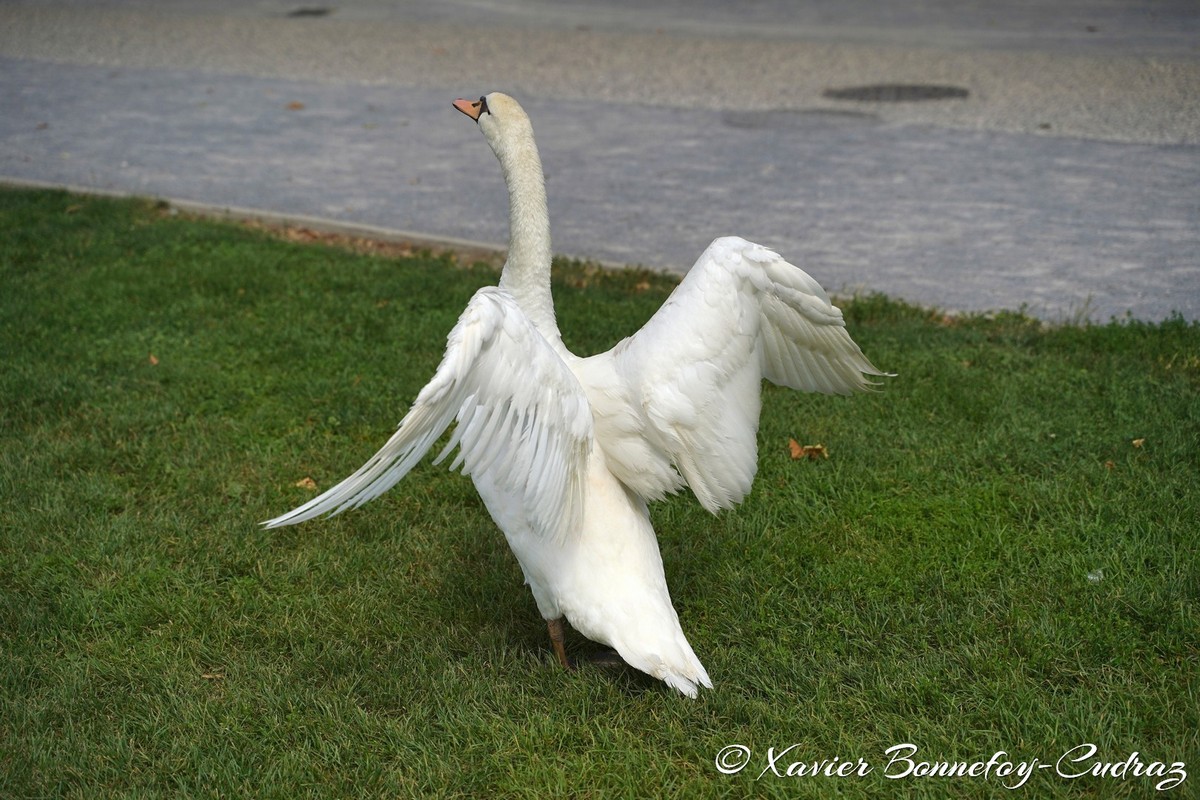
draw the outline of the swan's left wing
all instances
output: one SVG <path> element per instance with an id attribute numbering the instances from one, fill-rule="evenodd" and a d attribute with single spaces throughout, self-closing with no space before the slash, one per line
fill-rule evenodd
<path id="1" fill-rule="evenodd" d="M 757 433 L 762 379 L 803 391 L 844 394 L 869 387 L 868 376 L 882 376 L 845 331 L 843 317 L 814 279 L 770 250 L 735 236 L 714 240 L 653 318 L 637 333 L 610 351 L 614 370 L 624 395 L 619 418 L 597 404 L 597 425 L 610 467 L 628 486 L 649 500 L 674 490 L 683 478 L 707 510 L 714 511 L 735 505 L 748 493 L 757 467 Z"/>
<path id="2" fill-rule="evenodd" d="M 457 445 L 461 450 L 451 467 L 480 477 L 509 496 L 518 498 L 533 529 L 553 541 L 579 529 L 586 464 L 592 441 L 592 415 L 582 388 L 566 363 L 545 340 L 507 292 L 492 286 L 477 291 L 448 338 L 446 353 L 432 380 L 423 388 L 391 439 L 354 474 L 304 505 L 265 523 L 268 528 L 287 525 L 361 506 L 394 486 L 425 454 L 455 419 L 458 427 L 436 461 L 441 462 Z"/>

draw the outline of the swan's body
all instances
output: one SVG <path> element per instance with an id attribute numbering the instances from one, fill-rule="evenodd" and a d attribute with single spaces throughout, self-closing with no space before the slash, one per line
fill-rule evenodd
<path id="1" fill-rule="evenodd" d="M 606 353 L 582 359 L 565 349 L 555 320 L 550 289 L 550 242 L 543 176 L 529 120 L 515 100 L 499 93 L 454 105 L 477 121 L 501 164 L 510 196 L 510 251 L 498 286 L 478 290 L 449 336 L 445 358 L 390 440 L 358 472 L 303 506 L 265 524 L 275 527 L 362 505 L 398 482 L 455 420 L 458 426 L 438 461 L 459 446 L 458 459 L 514 552 L 563 664 L 562 618 L 588 638 L 613 647 L 625 661 L 690 696 L 712 682 L 684 636 L 671 601 L 646 503 L 689 485 L 704 507 L 713 512 L 736 505 L 749 491 L 756 469 L 761 379 L 803 390 L 845 394 L 870 385 L 864 375 L 880 375 L 846 333 L 841 314 L 814 279 L 765 248 L 732 236 L 715 240 L 652 319 L 641 330 Z"/>

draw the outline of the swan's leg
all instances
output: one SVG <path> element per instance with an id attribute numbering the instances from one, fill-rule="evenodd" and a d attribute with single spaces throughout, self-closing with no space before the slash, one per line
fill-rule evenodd
<path id="1" fill-rule="evenodd" d="M 555 654 L 562 667 L 568 670 L 573 670 L 574 666 L 566 654 L 564 644 L 565 639 L 564 628 L 564 619 L 560 617 L 556 619 L 548 620 L 547 624 L 550 637 Z"/>

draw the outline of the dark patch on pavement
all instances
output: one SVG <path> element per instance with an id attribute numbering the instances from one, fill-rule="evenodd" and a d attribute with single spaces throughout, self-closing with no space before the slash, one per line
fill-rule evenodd
<path id="1" fill-rule="evenodd" d="M 827 89 L 821 94 L 828 99 L 861 102 L 890 102 L 897 103 L 930 101 L 950 99 L 966 99 L 969 95 L 969 90 L 958 86 L 915 84 L 876 84 L 870 85 L 832 89 Z"/>

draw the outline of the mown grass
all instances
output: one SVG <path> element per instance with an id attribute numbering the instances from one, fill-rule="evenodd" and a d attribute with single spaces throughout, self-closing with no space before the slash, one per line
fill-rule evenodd
<path id="1" fill-rule="evenodd" d="M 335 519 L 267 533 L 255 524 L 310 497 L 304 477 L 324 488 L 357 467 L 386 437 L 439 359 L 446 334 L 471 293 L 496 273 L 429 257 L 390 259 L 286 242 L 229 225 L 174 218 L 151 206 L 46 192 L 0 191 L 0 637 L 0 797 L 214 797 L 581 796 L 978 797 L 1008 795 L 996 778 L 888 778 L 886 748 L 911 741 L 925 760 L 977 761 L 1003 750 L 1014 760 L 1052 762 L 1073 746 L 1094 742 L 1098 761 L 1178 761 L 1200 771 L 1200 579 L 1196 541 L 1200 463 L 1200 327 L 1180 321 L 1049 328 L 1018 315 L 950 319 L 874 296 L 845 304 L 851 332 L 878 366 L 900 373 L 877 393 L 845 399 L 766 389 L 757 486 L 742 508 L 714 519 L 683 495 L 653 509 L 677 610 L 717 686 L 692 702 L 634 671 L 559 671 L 518 568 L 465 478 L 426 464 L 373 505 Z M 563 264 L 556 290 L 561 324 L 572 348 L 596 352 L 634 330 L 663 300 L 671 281 L 648 273 L 601 273 Z M 1041 797 L 1141 797 L 1156 793 L 1147 777 L 1066 779 L 1040 769 L 1022 791 Z M 798 744 L 777 768 L 797 760 L 862 759 L 874 769 L 864 777 L 779 777 L 768 771 L 768 748 Z M 736 776 L 719 773 L 713 759 L 729 744 L 751 747 L 751 763 Z M 787 439 L 828 447 L 828 460 L 792 461 Z M 1171 792 L 1188 797 L 1200 774 Z"/>

